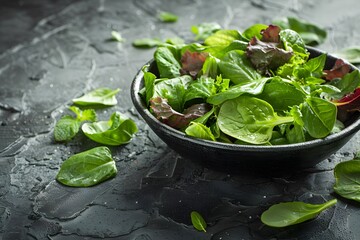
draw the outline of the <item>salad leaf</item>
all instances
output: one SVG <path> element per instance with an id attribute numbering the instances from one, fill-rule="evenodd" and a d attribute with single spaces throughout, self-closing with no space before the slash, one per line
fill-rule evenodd
<path id="1" fill-rule="evenodd" d="M 202 68 L 206 58 L 207 58 L 208 54 L 203 52 L 193 52 L 187 51 L 182 55 L 181 60 L 181 64 L 182 68 L 180 69 L 180 73 L 183 75 L 187 74 L 191 76 L 195 79 L 198 73 Z"/>
<path id="2" fill-rule="evenodd" d="M 195 34 L 195 41 L 204 40 L 211 35 L 217 31 L 221 29 L 221 26 L 217 23 L 214 22 L 210 23 L 202 23 L 191 27 L 191 32 Z"/>
<path id="3" fill-rule="evenodd" d="M 258 37 L 256 38 L 261 39 L 262 36 L 261 31 L 269 27 L 267 26 L 269 25 L 261 24 L 255 24 L 251 26 L 250 27 L 243 31 L 242 36 L 246 38 L 248 41 L 254 37 Z"/>
<path id="4" fill-rule="evenodd" d="M 196 80 L 192 81 L 189 85 L 185 94 L 185 98 L 184 102 L 186 102 L 190 100 L 200 98 L 205 99 L 215 94 L 216 92 L 216 88 L 214 80 L 211 78 L 203 77 L 201 77 Z"/>
<path id="5" fill-rule="evenodd" d="M 83 121 L 96 121 L 96 114 L 94 110 L 92 109 L 87 109 L 83 111 L 79 109 L 79 108 L 75 106 L 72 106 L 68 108 L 77 115 L 75 116 L 77 117 L 73 117 L 69 115 L 66 115 L 59 119 L 59 120 L 56 124 L 54 129 L 54 133 L 55 141 L 61 142 L 64 141 L 68 141 L 72 139 L 78 132 Z"/>
<path id="6" fill-rule="evenodd" d="M 306 140 L 304 131 L 303 127 L 295 122 L 294 123 L 293 125 L 288 125 L 286 129 L 286 138 L 288 142 L 288 143 L 292 144 L 293 143 L 298 143 L 305 142 Z"/>
<path id="7" fill-rule="evenodd" d="M 246 40 L 241 34 L 239 31 L 235 30 L 219 30 L 205 39 L 204 44 L 207 46 L 226 46 L 230 45 L 233 41 L 238 40 Z"/>
<path id="8" fill-rule="evenodd" d="M 322 138 L 327 136 L 332 130 L 334 126 L 336 120 L 337 110 L 336 106 L 332 103 L 326 100 L 320 98 L 314 97 L 308 97 L 302 106 L 302 110 L 301 111 L 303 116 L 304 126 L 310 135 L 315 138 Z"/>
<path id="9" fill-rule="evenodd" d="M 117 174 L 117 170 L 115 162 L 112 158 L 110 150 L 106 147 L 97 147 L 87 151 L 76 154 L 72 156 L 63 162 L 59 171 L 56 178 L 59 182 L 65 185 L 73 187 L 87 187 L 95 185 L 115 176 Z"/>
<path id="10" fill-rule="evenodd" d="M 335 182 L 334 189 L 336 193 L 345 198 L 353 200 L 360 202 L 360 159 L 353 159 L 353 160 L 342 162 L 336 165 L 334 171 L 335 178 Z"/>
<path id="11" fill-rule="evenodd" d="M 180 64 L 174 55 L 174 54 L 169 48 L 165 47 L 158 47 L 154 54 L 154 56 L 160 75 L 161 78 L 172 78 L 180 76 L 180 72 L 181 66 Z"/>
<path id="12" fill-rule="evenodd" d="M 256 144 L 263 144 L 268 142 L 271 138 L 272 131 L 275 126 L 285 123 L 289 123 L 293 121 L 293 117 L 278 117 L 270 104 L 264 101 L 254 97 L 243 95 L 238 98 L 226 101 L 221 105 L 217 122 L 221 131 L 228 135 L 245 142 Z"/>
<path id="13" fill-rule="evenodd" d="M 276 204 L 270 207 L 269 209 L 262 213 L 261 217 L 261 221 L 266 225 L 272 227 L 284 227 L 301 223 L 314 218 L 321 212 L 337 203 L 337 199 L 333 199 L 329 201 L 322 204 L 310 204 L 302 202 L 288 202 Z"/>
<path id="14" fill-rule="evenodd" d="M 204 63 L 201 71 L 203 76 L 210 77 L 214 79 L 218 76 L 218 62 L 220 60 L 210 55 L 206 58 L 206 59 Z"/>
<path id="15" fill-rule="evenodd" d="M 138 130 L 136 125 L 133 120 L 124 118 L 122 118 L 118 112 L 114 112 L 111 116 L 109 121 L 103 121 L 91 123 L 86 123 L 82 125 L 82 130 L 87 137 L 96 142 L 108 145 L 115 146 L 125 144 L 130 142 L 133 136 Z"/>
<path id="16" fill-rule="evenodd" d="M 324 71 L 326 74 L 325 76 L 326 80 L 332 80 L 337 78 L 341 78 L 345 76 L 350 70 L 350 65 L 346 64 L 342 59 L 337 59 L 332 69 L 328 70 L 324 70 Z"/>
<path id="17" fill-rule="evenodd" d="M 195 229 L 197 229 L 197 230 L 206 232 L 206 229 L 207 225 L 204 219 L 203 218 L 200 214 L 201 213 L 195 212 L 197 211 L 192 211 L 191 214 L 191 221 Z"/>
<path id="18" fill-rule="evenodd" d="M 266 101 L 273 107 L 276 112 L 280 112 L 289 111 L 292 106 L 299 105 L 304 102 L 306 96 L 303 92 L 299 90 L 291 84 L 286 82 L 282 81 L 282 79 L 278 77 L 274 77 L 271 81 L 265 84 L 264 88 L 262 92 L 258 97 L 259 98 Z"/>
<path id="19" fill-rule="evenodd" d="M 193 120 L 202 116 L 211 109 L 207 104 L 196 104 L 192 106 L 187 109 L 182 113 L 177 112 L 168 104 L 167 100 L 160 97 L 150 99 L 150 107 L 154 114 L 157 119 L 170 126 L 176 129 L 180 129 L 185 127 Z"/>
<path id="20" fill-rule="evenodd" d="M 249 61 L 243 51 L 234 50 L 229 52 L 218 62 L 218 66 L 220 70 L 221 75 L 225 78 L 227 78 L 235 84 L 243 83 L 244 82 L 249 82 L 263 77 L 251 66 L 251 64 Z"/>
<path id="21" fill-rule="evenodd" d="M 142 39 L 137 39 L 132 42 L 132 44 L 134 47 L 141 48 L 152 48 L 160 45 L 164 43 L 160 40 L 156 38 L 140 38 Z"/>
<path id="22" fill-rule="evenodd" d="M 281 29 L 280 28 L 280 27 L 274 25 L 270 25 L 265 29 L 261 30 L 260 34 L 262 35 L 261 40 L 264 42 L 269 42 L 278 43 L 280 42 L 280 38 L 279 34 Z"/>
<path id="23" fill-rule="evenodd" d="M 153 97 L 155 90 L 155 85 L 156 75 L 153 74 L 153 73 L 146 71 L 148 70 L 143 69 L 144 76 L 145 94 L 146 103 L 149 104 L 149 100 Z"/>
<path id="24" fill-rule="evenodd" d="M 327 36 L 327 34 L 326 30 L 318 26 L 304 20 L 299 19 L 292 17 L 287 17 L 287 19 L 285 19 L 273 21 L 274 24 L 282 27 L 282 29 L 290 29 L 295 31 L 300 34 L 301 37 L 307 45 L 315 45 L 320 44 L 324 42 Z"/>
<path id="25" fill-rule="evenodd" d="M 360 88 L 357 88 L 354 92 L 345 96 L 341 99 L 339 100 L 334 102 L 335 105 L 338 106 L 339 110 L 352 111 L 360 111 Z"/>
<path id="26" fill-rule="evenodd" d="M 115 96 L 120 90 L 121 89 L 117 89 L 113 90 L 108 88 L 98 88 L 82 96 L 83 97 L 76 98 L 72 100 L 75 104 L 83 106 L 96 105 L 112 106 L 117 104 L 117 100 Z"/>
<path id="27" fill-rule="evenodd" d="M 162 11 L 158 13 L 157 17 L 160 21 L 165 22 L 176 22 L 178 20 L 178 16 L 174 14 L 169 12 Z"/>
<path id="28" fill-rule="evenodd" d="M 254 37 L 249 43 L 246 52 L 247 56 L 250 60 L 254 67 L 262 73 L 262 74 L 267 73 L 271 70 L 275 69 L 283 65 L 288 62 L 293 55 L 293 53 L 277 47 L 277 44 L 263 42 Z"/>
<path id="29" fill-rule="evenodd" d="M 203 124 L 196 122 L 192 121 L 189 125 L 185 130 L 185 132 L 188 136 L 192 136 L 193 137 L 207 140 L 214 141 L 216 140 L 210 129 Z"/>
<path id="30" fill-rule="evenodd" d="M 360 62 L 360 46 L 352 46 L 354 47 L 350 47 L 342 49 L 334 53 L 334 55 L 339 56 L 337 57 L 345 59 L 349 62 L 355 64 L 359 64 Z"/>
<path id="31" fill-rule="evenodd" d="M 119 32 L 115 31 L 111 31 L 111 35 L 113 40 L 119 42 L 124 42 L 125 40 L 121 35 Z"/>
<path id="32" fill-rule="evenodd" d="M 154 97 L 161 97 L 165 99 L 167 99 L 168 103 L 173 107 L 175 111 L 182 112 L 184 107 L 185 100 L 186 94 L 186 90 L 188 86 L 193 80 L 189 75 L 186 75 L 182 76 L 169 79 L 164 79 L 161 81 L 155 84 L 154 89 Z"/>
<path id="33" fill-rule="evenodd" d="M 285 50 L 293 50 L 294 52 L 305 53 L 307 52 L 305 48 L 305 43 L 301 37 L 298 33 L 292 30 L 288 29 L 284 29 L 279 32 L 279 36 L 282 43 L 283 42 Z"/>
<path id="34" fill-rule="evenodd" d="M 356 88 L 358 88 L 360 84 L 360 72 L 357 70 L 356 70 L 349 73 L 347 73 L 343 78 L 339 79 L 333 79 L 335 80 L 331 81 L 331 84 L 338 88 L 341 92 L 338 94 L 334 95 L 335 98 L 339 99 L 346 95 L 354 92 Z"/>
<path id="35" fill-rule="evenodd" d="M 267 81 L 268 81 L 272 78 L 259 78 L 261 79 L 256 79 L 250 82 L 248 82 L 240 83 L 231 87 L 227 90 L 208 97 L 207 102 L 214 105 L 219 105 L 226 101 L 227 100 L 236 98 L 245 93 L 256 95 L 260 94 L 262 92 L 265 85 Z"/>

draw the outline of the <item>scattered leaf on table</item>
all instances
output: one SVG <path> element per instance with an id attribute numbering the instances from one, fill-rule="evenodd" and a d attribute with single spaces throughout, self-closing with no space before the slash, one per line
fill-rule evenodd
<path id="1" fill-rule="evenodd" d="M 197 230 L 206 232 L 206 229 L 207 225 L 204 219 L 203 218 L 200 214 L 201 213 L 195 212 L 197 211 L 192 211 L 191 214 L 191 221 L 195 229 L 197 229 Z"/>
<path id="2" fill-rule="evenodd" d="M 92 91 L 82 96 L 83 97 L 76 98 L 72 100 L 75 104 L 83 106 L 96 105 L 112 106 L 117 104 L 116 95 L 120 90 L 121 89 L 117 89 L 113 90 L 108 88 L 99 88 L 97 89 Z"/>
<path id="3" fill-rule="evenodd" d="M 360 202 L 360 159 L 356 159 L 348 161 L 342 162 L 336 165 L 334 171 L 335 178 L 335 182 L 334 189 L 336 193 L 345 198 L 353 200 Z"/>

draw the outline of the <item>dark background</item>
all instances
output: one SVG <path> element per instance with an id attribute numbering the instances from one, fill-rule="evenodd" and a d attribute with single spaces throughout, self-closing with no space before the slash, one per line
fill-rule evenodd
<path id="1" fill-rule="evenodd" d="M 169 1 L 162 0 L 146 1 L 116 0 L 82 1 L 59 0 L 55 1 L 17 1 L 3 0 L 0 5 L 0 239 L 132 239 L 136 240 L 165 239 L 223 239 L 360 239 L 360 231 L 358 224 L 360 209 L 358 204 L 340 198 L 335 206 L 320 214 L 318 218 L 292 227 L 275 229 L 264 226 L 259 219 L 260 214 L 271 205 L 283 201 L 302 201 L 312 203 L 321 203 L 335 197 L 332 187 L 334 182 L 333 169 L 338 162 L 352 159 L 359 148 L 359 133 L 341 150 L 313 168 L 274 175 L 236 174 L 215 171 L 183 158 L 163 144 L 142 120 L 132 105 L 129 88 L 134 75 L 152 56 L 154 50 L 135 49 L 131 44 L 136 38 L 153 37 L 164 39 L 177 36 L 191 42 L 195 36 L 190 32 L 190 26 L 204 22 L 218 22 L 222 27 L 242 30 L 254 23 L 269 23 L 274 19 L 289 16 L 295 16 L 325 27 L 328 32 L 328 39 L 318 48 L 331 53 L 348 46 L 359 45 L 360 19 L 360 5 L 357 0 L 339 1 L 254 0 L 240 1 L 195 0 Z M 118 169 L 118 175 L 113 179 L 92 188 L 70 188 L 62 186 L 54 180 L 62 162 L 73 154 L 98 146 L 80 134 L 67 144 L 54 143 L 53 128 L 57 120 L 67 112 L 72 99 L 98 87 L 121 88 L 121 92 L 117 95 L 118 105 L 97 111 L 100 120 L 106 120 L 116 110 L 136 121 L 139 131 L 131 143 L 124 146 L 110 148 Z M 195 231 L 190 222 L 190 213 L 194 210 L 200 212 L 208 224 L 207 233 Z M 162 23 L 155 17 L 158 10 L 173 12 L 180 17 L 177 23 Z M 111 30 L 118 30 L 126 40 L 123 44 L 109 41 Z"/>

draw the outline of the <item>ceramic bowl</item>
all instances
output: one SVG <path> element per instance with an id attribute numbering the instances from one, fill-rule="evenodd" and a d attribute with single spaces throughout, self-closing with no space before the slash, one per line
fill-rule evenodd
<path id="1" fill-rule="evenodd" d="M 138 93 L 144 87 L 143 72 L 140 70 L 135 77 L 131 86 L 131 95 L 133 103 L 139 113 L 145 121 L 160 139 L 161 139 L 171 148 L 177 152 L 183 157 L 202 162 L 208 166 L 227 169 L 263 169 L 267 170 L 274 169 L 288 169 L 292 170 L 311 167 L 324 160 L 337 151 L 349 141 L 360 128 L 360 118 L 358 112 L 345 122 L 346 128 L 338 133 L 330 135 L 323 139 L 313 140 L 301 143 L 293 144 L 270 146 L 240 145 L 216 142 L 193 138 L 186 135 L 182 132 L 165 125 L 154 117 L 147 108 L 141 97 Z M 334 64 L 337 58 L 334 56 L 327 54 L 327 59 L 325 69 L 330 69 Z M 318 56 L 323 53 L 322 51 L 309 47 L 310 58 Z M 157 66 L 155 62 L 151 59 L 149 70 L 158 76 Z M 354 69 L 356 67 L 350 66 Z"/>

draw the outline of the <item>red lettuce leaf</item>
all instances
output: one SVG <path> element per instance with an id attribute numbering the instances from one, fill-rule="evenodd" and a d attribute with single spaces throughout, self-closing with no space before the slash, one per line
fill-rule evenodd
<path id="1" fill-rule="evenodd" d="M 360 88 L 357 88 L 354 92 L 345 96 L 341 99 L 333 103 L 338 106 L 339 110 L 344 110 L 349 112 L 354 111 L 360 111 Z"/>
<path id="2" fill-rule="evenodd" d="M 260 73 L 264 74 L 268 74 L 270 69 L 275 69 L 283 65 L 289 61 L 293 54 L 293 53 L 277 47 L 278 43 L 268 42 L 259 41 L 255 36 L 249 43 L 246 50 L 247 57 L 249 58 L 253 65 Z"/>
<path id="3" fill-rule="evenodd" d="M 211 106 L 205 103 L 197 104 L 191 106 L 184 111 L 184 113 L 180 113 L 172 109 L 172 108 L 167 102 L 167 100 L 160 97 L 150 99 L 150 107 L 154 114 L 156 118 L 167 125 L 176 129 L 180 129 L 185 127 L 193 120 L 204 115 L 207 112 L 211 110 Z"/>
<path id="4" fill-rule="evenodd" d="M 188 75 L 192 76 L 193 79 L 195 79 L 198 73 L 202 68 L 205 61 L 208 55 L 208 53 L 202 52 L 201 53 L 197 52 L 192 52 L 188 50 L 182 55 L 181 60 L 182 67 L 180 70 L 180 74 L 183 75 L 187 74 Z"/>
<path id="5" fill-rule="evenodd" d="M 262 39 L 260 39 L 264 42 L 267 42 L 280 43 L 280 38 L 279 34 L 281 29 L 280 28 L 280 27 L 273 25 L 269 25 L 268 28 L 265 29 L 261 31 Z"/>
<path id="6" fill-rule="evenodd" d="M 350 70 L 350 66 L 347 64 L 341 59 L 337 59 L 332 69 L 328 70 L 324 70 L 325 74 L 326 72 L 325 79 L 331 81 L 332 80 L 336 78 L 341 78 L 347 74 Z"/>

